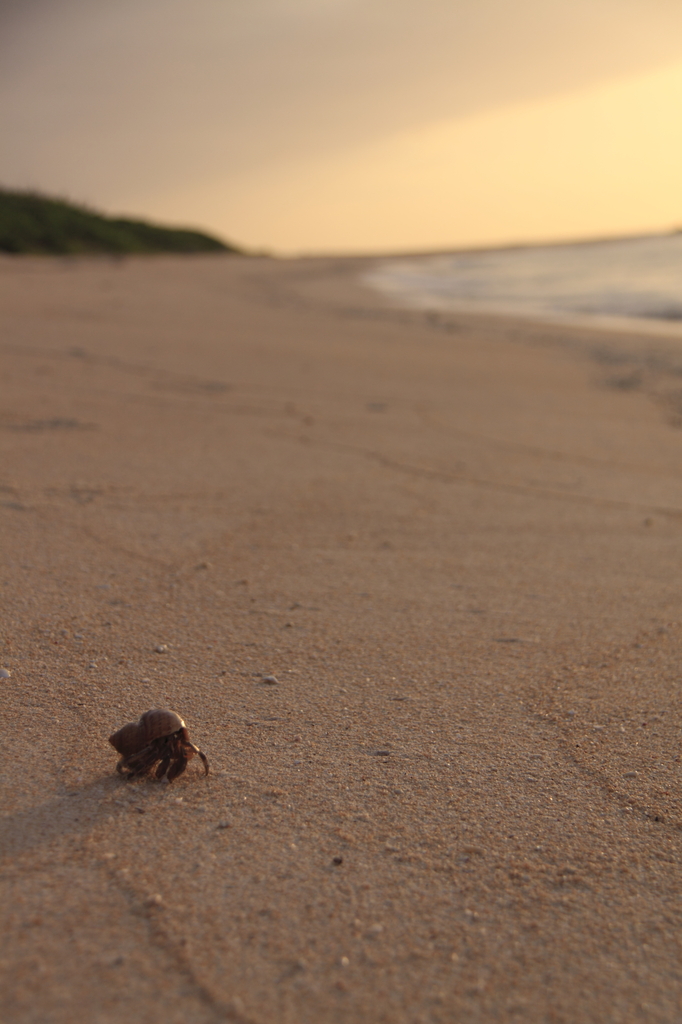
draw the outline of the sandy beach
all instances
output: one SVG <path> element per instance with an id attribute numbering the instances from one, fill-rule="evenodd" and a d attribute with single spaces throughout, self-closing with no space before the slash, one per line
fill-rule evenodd
<path id="1" fill-rule="evenodd" d="M 2 767 L 0 1016 L 5 1024 L 479 1024 L 672 1024 L 682 1019 L 681 795 L 682 403 L 676 343 L 508 320 L 400 310 L 362 285 L 363 260 L 205 258 L 0 259 L 0 507 L 4 758 Z M 128 783 L 116 775 L 110 733 L 158 705 L 177 710 L 211 763 L 208 779 L 196 758 L 178 781 Z"/>

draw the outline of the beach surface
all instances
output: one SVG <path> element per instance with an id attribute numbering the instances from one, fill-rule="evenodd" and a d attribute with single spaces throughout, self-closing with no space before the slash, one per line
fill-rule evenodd
<path id="1" fill-rule="evenodd" d="M 0 501 L 3 717 L 0 997 L 4 1024 L 425 1024 L 678 1022 L 682 1016 L 681 794 L 682 354 L 674 343 L 509 320 L 399 310 L 360 284 L 367 261 L 203 257 L 111 260 L 6 259 L 0 260 Z M 211 764 L 206 778 L 197 757 L 175 783 L 119 778 L 109 734 L 150 707 L 178 710 Z"/>

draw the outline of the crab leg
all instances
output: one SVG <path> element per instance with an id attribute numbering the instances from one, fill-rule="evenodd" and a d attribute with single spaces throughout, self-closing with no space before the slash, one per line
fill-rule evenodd
<path id="1" fill-rule="evenodd" d="M 206 777 L 209 773 L 209 764 L 205 754 L 196 746 L 190 742 L 189 745 L 195 753 L 199 755 L 203 763 Z"/>

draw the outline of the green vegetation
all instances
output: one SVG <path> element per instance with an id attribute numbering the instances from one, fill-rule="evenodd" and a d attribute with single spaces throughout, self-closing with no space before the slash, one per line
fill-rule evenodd
<path id="1" fill-rule="evenodd" d="M 218 252 L 239 252 L 237 248 L 198 231 L 163 227 L 125 218 L 111 218 L 59 199 L 48 198 L 36 193 L 0 189 L 0 252 L 16 254 L 88 254 L 95 253 L 128 254 Z"/>

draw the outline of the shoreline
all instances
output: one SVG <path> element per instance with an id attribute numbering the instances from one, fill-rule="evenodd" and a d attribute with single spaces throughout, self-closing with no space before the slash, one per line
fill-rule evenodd
<path id="1" fill-rule="evenodd" d="M 617 246 L 622 243 L 660 243 L 675 237 L 678 232 L 667 234 L 544 246 L 540 245 L 466 253 L 458 252 L 379 260 L 365 276 L 368 285 L 386 294 L 396 303 L 405 306 L 459 314 L 506 316 L 571 328 L 663 336 L 682 339 L 682 296 L 665 277 L 673 272 L 672 256 L 682 257 L 682 249 L 674 243 L 679 252 L 656 249 L 648 254 L 648 262 L 659 263 L 659 275 L 646 291 L 648 263 L 633 263 L 633 250 L 620 268 L 620 298 L 629 290 L 640 296 L 638 309 L 607 311 L 613 286 L 603 261 L 580 271 L 575 260 L 580 250 L 617 244 L 610 257 L 616 268 L 625 255 Z M 516 253 L 528 251 L 536 261 L 530 266 L 510 260 L 498 265 L 491 275 L 475 258 Z M 469 299 L 448 293 L 453 288 L 457 292 L 455 269 L 462 273 L 465 281 L 473 274 L 469 285 L 488 293 L 488 298 Z M 584 301 L 594 304 L 594 312 L 584 312 L 577 308 L 574 295 L 567 298 L 556 282 L 561 279 L 571 282 Z M 565 264 L 550 261 L 544 268 L 537 262 L 537 255 L 549 249 L 563 249 Z M 456 261 L 466 255 L 474 256 L 474 265 L 459 268 Z M 538 291 L 535 276 L 545 272 L 544 291 Z M 525 281 L 520 299 L 517 292 L 519 280 Z M 657 302 L 660 315 L 650 315 Z M 450 261 L 448 272 L 443 272 L 444 261 Z M 507 299 L 493 297 L 500 291 Z M 600 289 L 594 290 L 594 281 L 600 282 Z"/>
<path id="2" fill-rule="evenodd" d="M 365 258 L 286 261 L 196 256 L 116 261 L 0 261 L 2 400 L 0 415 L 0 534 L 3 552 L 3 697 L 12 743 L 3 773 L 2 885 L 4 930 L 15 937 L 0 956 L 0 991 L 11 1024 L 180 1020 L 253 1024 L 448 1024 L 454 1021 L 675 1021 L 679 1015 L 682 784 L 679 749 L 681 410 L 677 365 L 658 340 L 490 317 L 399 310 L 356 279 Z M 193 762 L 175 784 L 122 782 L 108 735 L 158 704 L 177 709 L 212 766 L 206 779 Z"/>

